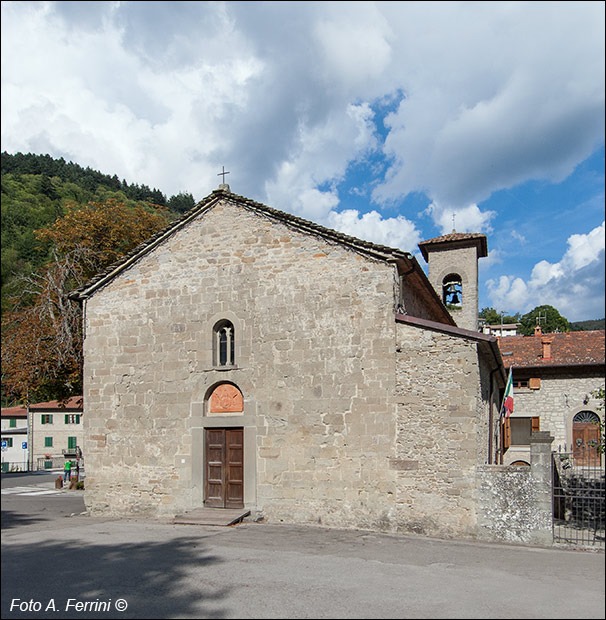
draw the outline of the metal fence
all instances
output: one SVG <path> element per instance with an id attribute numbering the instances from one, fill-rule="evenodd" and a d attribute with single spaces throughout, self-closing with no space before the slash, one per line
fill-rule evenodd
<path id="1" fill-rule="evenodd" d="M 553 498 L 553 543 L 575 546 L 605 548 L 605 476 L 604 457 L 594 450 L 590 452 L 553 453 L 552 464 Z"/>

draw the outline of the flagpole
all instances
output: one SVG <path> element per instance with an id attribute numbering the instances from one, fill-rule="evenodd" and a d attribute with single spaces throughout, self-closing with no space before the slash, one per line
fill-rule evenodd
<path id="1" fill-rule="evenodd" d="M 512 375 L 513 367 L 511 365 L 501 405 L 499 417 L 499 434 L 500 440 L 499 444 L 500 458 L 500 464 L 503 464 L 504 449 L 503 426 L 503 418 L 507 419 L 513 410 L 513 382 Z M 505 407 L 507 403 L 508 407 Z M 506 416 L 506 411 L 508 412 Z"/>

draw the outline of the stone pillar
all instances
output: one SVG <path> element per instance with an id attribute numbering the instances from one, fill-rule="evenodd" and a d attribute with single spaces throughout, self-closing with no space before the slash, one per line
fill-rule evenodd
<path id="1" fill-rule="evenodd" d="M 534 488 L 534 494 L 536 505 L 536 519 L 534 524 L 528 524 L 532 529 L 531 537 L 533 544 L 548 545 L 553 544 L 552 515 L 552 495 L 551 444 L 555 438 L 547 431 L 536 431 L 531 433 L 530 457 L 531 465 L 531 478 Z"/>

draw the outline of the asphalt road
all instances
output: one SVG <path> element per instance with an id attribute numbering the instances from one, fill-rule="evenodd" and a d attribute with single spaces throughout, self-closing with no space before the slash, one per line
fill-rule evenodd
<path id="1" fill-rule="evenodd" d="M 177 526 L 159 521 L 100 519 L 81 515 L 84 508 L 81 492 L 24 495 L 16 488 L 35 486 L 51 490 L 53 477 L 6 476 L 2 478 L 2 618 L 570 618 L 604 618 L 604 553 L 570 550 L 451 541 L 309 527 L 246 523 L 232 527 Z"/>

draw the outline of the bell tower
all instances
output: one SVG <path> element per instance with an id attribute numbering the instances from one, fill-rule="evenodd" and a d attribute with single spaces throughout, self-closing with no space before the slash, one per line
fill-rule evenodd
<path id="1" fill-rule="evenodd" d="M 458 233 L 453 229 L 453 233 L 421 242 L 419 247 L 425 260 L 428 264 L 428 278 L 437 293 L 449 310 L 458 327 L 471 330 L 478 331 L 478 259 L 487 256 L 487 240 L 485 235 L 478 233 Z"/>

